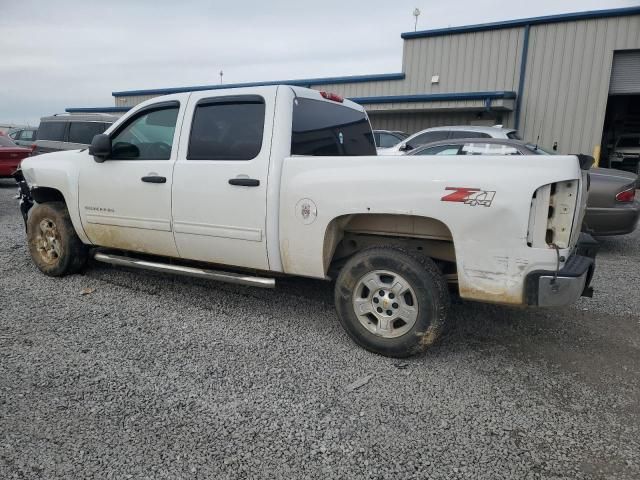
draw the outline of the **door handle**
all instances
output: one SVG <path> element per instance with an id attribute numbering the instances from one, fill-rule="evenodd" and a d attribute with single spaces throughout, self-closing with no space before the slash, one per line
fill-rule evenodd
<path id="1" fill-rule="evenodd" d="M 167 180 L 165 176 L 149 175 L 147 176 L 143 176 L 141 179 L 142 182 L 153 183 L 161 184 L 162 183 L 166 183 Z"/>
<path id="2" fill-rule="evenodd" d="M 235 178 L 229 179 L 228 183 L 231 185 L 242 186 L 252 187 L 256 187 L 260 185 L 260 181 L 257 179 L 245 178 L 239 177 L 241 178 Z"/>

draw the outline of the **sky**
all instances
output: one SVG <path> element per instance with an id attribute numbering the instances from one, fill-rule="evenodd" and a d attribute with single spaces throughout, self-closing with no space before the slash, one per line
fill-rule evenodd
<path id="1" fill-rule="evenodd" d="M 37 124 L 41 116 L 62 112 L 67 107 L 114 106 L 113 91 L 181 86 L 219 84 L 221 69 L 225 83 L 401 72 L 402 51 L 400 33 L 414 30 L 413 10 L 419 7 L 418 30 L 579 11 L 635 6 L 640 5 L 640 0 L 373 0 L 312 2 L 275 0 L 207 0 L 0 0 L 0 122 Z"/>

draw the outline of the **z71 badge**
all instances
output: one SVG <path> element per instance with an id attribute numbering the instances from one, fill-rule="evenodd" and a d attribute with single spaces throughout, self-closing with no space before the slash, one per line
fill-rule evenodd
<path id="1" fill-rule="evenodd" d="M 440 201 L 454 202 L 458 202 L 473 206 L 481 205 L 486 207 L 490 207 L 495 195 L 496 191 L 487 191 L 476 188 L 456 187 L 446 187 L 445 190 L 451 190 L 453 192 L 442 197 Z"/>

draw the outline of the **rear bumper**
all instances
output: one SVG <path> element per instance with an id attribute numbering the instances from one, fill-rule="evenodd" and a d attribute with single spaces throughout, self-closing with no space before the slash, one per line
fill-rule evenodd
<path id="1" fill-rule="evenodd" d="M 591 233 L 596 236 L 620 235 L 630 233 L 634 231 L 640 217 L 640 203 L 636 201 L 628 204 L 621 204 L 615 207 L 609 208 L 587 208 L 584 221 Z"/>
<path id="2" fill-rule="evenodd" d="M 595 258 L 598 246 L 597 242 L 588 234 L 582 233 L 574 252 L 559 271 L 535 271 L 528 274 L 525 283 L 525 298 L 528 305 L 544 307 L 561 306 L 572 304 L 581 296 L 592 296 L 593 291 L 590 285 L 595 268 Z"/>

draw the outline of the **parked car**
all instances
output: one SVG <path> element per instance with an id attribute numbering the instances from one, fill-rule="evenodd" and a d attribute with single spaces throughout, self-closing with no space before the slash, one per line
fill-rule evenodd
<path id="1" fill-rule="evenodd" d="M 517 131 L 513 129 L 503 128 L 500 126 L 448 126 L 444 127 L 434 127 L 426 129 L 412 135 L 390 148 L 382 149 L 378 151 L 378 155 L 402 155 L 420 146 L 425 144 L 448 139 L 473 138 L 519 139 Z"/>
<path id="2" fill-rule="evenodd" d="M 8 133 L 8 135 L 17 145 L 22 146 L 31 147 L 35 142 L 36 137 L 37 129 L 32 127 L 16 128 Z"/>
<path id="3" fill-rule="evenodd" d="M 275 287 L 275 276 L 286 275 L 335 280 L 335 301 L 340 323 L 358 345 L 387 356 L 409 356 L 425 350 L 439 337 L 447 321 L 449 298 L 448 281 L 465 299 L 513 305 L 562 306 L 592 292 L 589 286 L 595 266 L 593 240 L 579 231 L 587 199 L 587 175 L 592 157 L 569 155 L 550 156 L 526 155 L 521 160 L 528 173 L 510 168 L 512 160 L 498 158 L 486 166 L 462 157 L 458 163 L 436 156 L 425 159 L 413 156 L 377 157 L 370 123 L 362 106 L 331 93 L 282 85 L 189 92 L 157 97 L 140 103 L 94 140 L 88 150 L 58 152 L 24 160 L 18 176 L 21 191 L 20 208 L 26 222 L 29 251 L 34 264 L 47 276 L 60 276 L 81 270 L 90 256 L 97 261 L 263 287 Z M 562 202 L 563 210 L 550 208 L 554 202 Z M 545 212 L 529 221 L 532 212 Z"/>
<path id="4" fill-rule="evenodd" d="M 610 167 L 632 172 L 636 174 L 640 174 L 640 134 L 626 134 L 617 138 L 613 151 L 609 159 Z"/>
<path id="5" fill-rule="evenodd" d="M 18 146 L 7 135 L 0 135 L 0 178 L 6 178 L 11 177 L 16 170 L 23 159 L 31 155 L 32 149 Z"/>
<path id="6" fill-rule="evenodd" d="M 408 137 L 408 134 L 400 131 L 378 130 L 373 130 L 374 138 L 376 145 L 377 149 L 384 148 L 389 148 L 394 146 L 403 140 Z"/>
<path id="7" fill-rule="evenodd" d="M 94 136 L 102 133 L 117 120 L 118 116 L 99 114 L 58 114 L 41 118 L 36 137 L 34 155 L 64 150 L 72 150 L 88 148 Z"/>
<path id="8" fill-rule="evenodd" d="M 590 187 L 584 223 L 592 235 L 601 236 L 618 235 L 630 233 L 636 228 L 640 213 L 640 204 L 635 198 L 638 176 L 629 172 L 612 169 L 592 168 L 589 173 L 590 179 Z M 520 141 L 496 139 L 484 139 L 480 140 L 449 140 L 428 144 L 411 151 L 408 155 L 529 155 L 533 154 L 548 155 L 549 153 L 532 144 Z"/>

